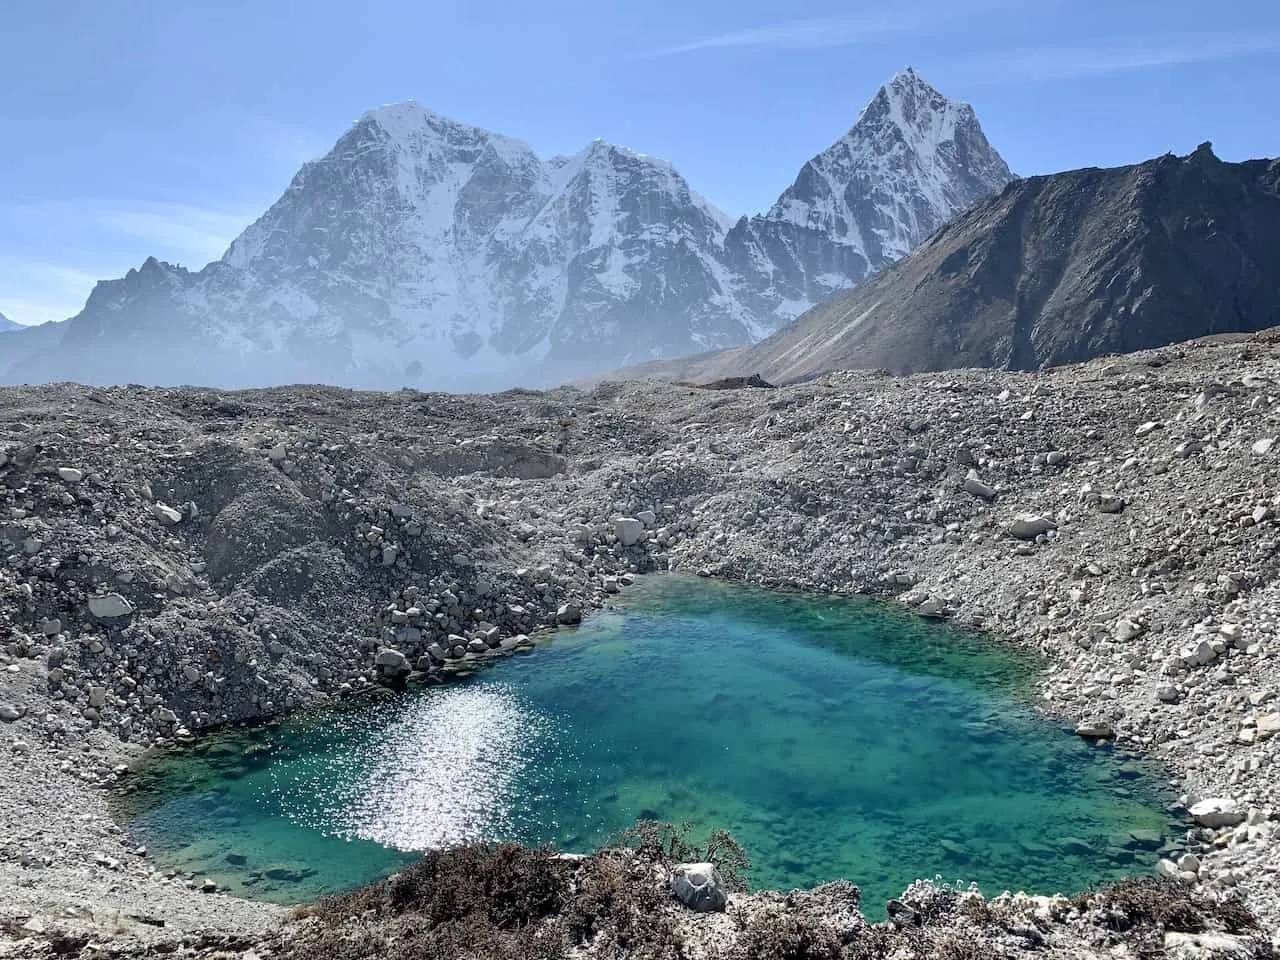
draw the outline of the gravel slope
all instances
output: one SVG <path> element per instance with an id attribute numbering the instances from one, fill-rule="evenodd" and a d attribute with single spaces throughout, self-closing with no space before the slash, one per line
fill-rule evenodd
<path id="1" fill-rule="evenodd" d="M 971 370 L 898 379 L 854 372 L 782 389 L 705 390 L 644 382 L 476 397 L 355 393 L 313 386 L 241 393 L 66 386 L 7 388 L 0 399 L 0 783 L 0 955 L 45 956 L 61 931 L 81 932 L 126 953 L 185 939 L 192 950 L 244 952 L 280 920 L 278 909 L 199 892 L 199 878 L 166 878 L 110 824 L 102 790 L 142 750 L 229 720 L 254 718 L 507 651 L 537 630 L 573 621 L 625 587 L 625 574 L 672 568 L 768 584 L 888 595 L 927 614 L 976 625 L 1047 656 L 1044 708 L 1163 759 L 1184 784 L 1187 806 L 1213 798 L 1189 827 L 1186 859 L 1166 867 L 1211 899 L 1237 890 L 1273 931 L 1280 916 L 1276 827 L 1277 686 L 1280 345 L 1261 335 L 1227 342 L 1201 342 L 1030 375 Z M 1054 927 L 1067 951 L 1106 950 L 1104 934 L 1077 921 Z M 563 421 L 570 421 L 567 456 L 552 453 Z"/>

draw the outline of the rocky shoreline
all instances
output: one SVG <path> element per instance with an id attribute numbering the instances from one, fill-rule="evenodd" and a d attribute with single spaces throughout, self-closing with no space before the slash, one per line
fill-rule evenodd
<path id="1" fill-rule="evenodd" d="M 186 938 L 191 950 L 248 955 L 285 916 L 280 909 L 201 891 L 200 878 L 167 877 L 110 821 L 103 791 L 140 752 L 224 723 L 260 718 L 503 653 L 538 631 L 575 622 L 645 571 L 668 568 L 774 586 L 894 597 L 926 616 L 947 617 L 1039 652 L 1050 666 L 1042 685 L 1044 710 L 1168 764 L 1196 817 L 1182 855 L 1162 868 L 1209 900 L 1239 894 L 1272 934 L 1280 920 L 1277 775 L 1280 591 L 1280 345 L 1265 335 L 1195 343 L 1034 374 L 964 371 L 899 378 L 852 372 L 780 389 L 707 390 L 645 382 L 468 397 L 304 387 L 245 392 L 65 386 L 5 388 L 0 415 L 0 773 L 0 956 L 50 956 L 55 938 L 74 935 L 123 955 Z M 1075 948 L 1104 951 L 1106 936 L 1069 917 Z M 553 453 L 568 423 L 566 453 Z"/>

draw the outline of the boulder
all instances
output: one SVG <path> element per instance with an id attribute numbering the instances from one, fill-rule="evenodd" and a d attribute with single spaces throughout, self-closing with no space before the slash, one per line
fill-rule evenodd
<path id="1" fill-rule="evenodd" d="M 183 518 L 182 513 L 176 509 L 167 505 L 162 502 L 158 502 L 152 505 L 152 513 L 163 525 L 172 526 L 181 522 Z"/>
<path id="2" fill-rule="evenodd" d="M 0 721 L 9 722 L 13 722 L 22 718 L 26 713 L 26 709 L 10 703 L 0 702 Z"/>
<path id="3" fill-rule="evenodd" d="M 1048 518 L 1040 515 L 1025 513 L 1017 515 L 1008 528 L 1008 535 L 1014 538 L 1024 540 L 1033 540 L 1042 535 L 1057 529 L 1057 524 Z"/>
<path id="4" fill-rule="evenodd" d="M 995 489 L 982 481 L 976 471 L 970 470 L 962 485 L 964 491 L 974 496 L 987 500 L 993 500 L 997 494 Z"/>
<path id="5" fill-rule="evenodd" d="M 1264 741 L 1270 739 L 1280 733 L 1280 713 L 1271 713 L 1258 717 L 1256 724 L 1256 733 L 1258 741 Z"/>
<path id="6" fill-rule="evenodd" d="M 576 604 L 562 604 L 557 611 L 557 622 L 564 625 L 573 625 L 581 623 L 583 617 L 581 609 Z"/>
<path id="7" fill-rule="evenodd" d="M 1208 798 L 1198 802 L 1189 808 L 1189 814 L 1199 825 L 1212 828 L 1235 826 L 1245 821 L 1246 815 L 1236 802 L 1229 798 Z"/>
<path id="8" fill-rule="evenodd" d="M 116 618 L 128 616 L 133 613 L 134 607 L 128 600 L 116 593 L 112 593 L 101 596 L 90 597 L 88 601 L 89 610 L 92 615 L 99 618 Z"/>
<path id="9" fill-rule="evenodd" d="M 411 667 L 405 654 L 393 648 L 382 648 L 377 654 L 375 660 L 375 666 L 385 674 L 397 676 L 411 672 Z"/>
<path id="10" fill-rule="evenodd" d="M 923 616 L 933 618 L 940 618 L 946 615 L 946 603 L 942 599 L 935 597 L 930 597 L 925 600 L 916 608 L 918 613 Z"/>
<path id="11" fill-rule="evenodd" d="M 727 891 L 713 863 L 681 863 L 674 867 L 670 884 L 672 893 L 688 908 L 696 912 L 720 912 L 726 909 L 728 901 Z"/>
<path id="12" fill-rule="evenodd" d="M 639 542 L 644 536 L 644 525 L 639 519 L 626 517 L 613 520 L 614 532 L 621 544 L 626 548 Z"/>
<path id="13" fill-rule="evenodd" d="M 1263 438 L 1254 442 L 1251 447 L 1253 454 L 1260 456 L 1264 456 L 1270 453 L 1276 442 L 1276 438 Z"/>
<path id="14" fill-rule="evenodd" d="M 1206 640 L 1202 640 L 1194 646 L 1188 646 L 1180 651 L 1179 656 L 1182 661 L 1189 666 L 1204 666 L 1212 662 L 1217 658 L 1217 654 L 1210 643 Z"/>
<path id="15" fill-rule="evenodd" d="M 59 467 L 57 471 L 59 478 L 65 482 L 70 483 L 77 483 L 83 480 L 84 475 L 82 471 L 76 468 L 68 467 Z"/>
<path id="16" fill-rule="evenodd" d="M 1126 618 L 1118 620 L 1113 631 L 1113 636 L 1115 640 L 1122 643 L 1130 641 L 1141 635 L 1145 629 L 1142 625 Z"/>
<path id="17" fill-rule="evenodd" d="M 1096 720 L 1082 720 L 1075 728 L 1076 735 L 1086 739 L 1100 740 L 1105 739 L 1114 739 L 1116 734 L 1113 726 L 1108 721 Z"/>

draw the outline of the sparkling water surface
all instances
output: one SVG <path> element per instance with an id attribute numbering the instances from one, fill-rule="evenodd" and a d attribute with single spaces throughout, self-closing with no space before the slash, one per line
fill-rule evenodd
<path id="1" fill-rule="evenodd" d="M 1036 665 L 984 639 L 917 618 L 888 604 L 773 592 L 673 575 L 645 577 L 627 593 L 620 609 L 601 613 L 528 655 L 502 660 L 464 680 L 292 718 L 280 725 L 210 735 L 194 749 L 163 754 L 144 765 L 115 800 L 118 814 L 159 862 L 214 880 L 240 895 L 290 904 L 341 891 L 399 869 L 423 849 L 465 841 L 513 839 L 584 852 L 608 841 L 639 818 L 688 821 L 699 831 L 727 827 L 750 851 L 752 886 L 790 888 L 846 877 L 861 886 L 870 911 L 918 877 L 978 882 L 989 895 L 1011 888 L 1051 894 L 1151 870 L 1178 831 L 1158 769 L 1082 740 L 1029 708 Z"/>

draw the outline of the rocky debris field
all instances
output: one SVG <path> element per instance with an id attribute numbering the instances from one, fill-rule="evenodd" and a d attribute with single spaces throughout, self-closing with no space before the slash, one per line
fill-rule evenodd
<path id="1" fill-rule="evenodd" d="M 1271 932 L 1280 920 L 1278 625 L 1280 621 L 1280 339 L 1267 334 L 1190 344 L 1039 373 L 962 371 L 898 378 L 858 371 L 785 388 L 702 389 L 647 381 L 480 396 L 357 393 L 315 386 L 244 392 L 57 385 L 0 391 L 0 872 L 0 955 L 161 950 L 267 952 L 282 911 L 207 891 L 202 878 L 167 874 L 110 821 L 105 791 L 145 749 L 190 739 L 219 724 L 264 718 L 375 686 L 438 676 L 514 649 L 538 631 L 574 624 L 646 571 L 673 569 L 770 585 L 891 597 L 925 615 L 970 624 L 1044 655 L 1043 706 L 1090 738 L 1115 740 L 1167 763 L 1189 811 L 1185 850 L 1160 869 L 1209 903 L 1239 895 Z M 1106 932 L 1074 908 L 1043 921 L 1081 950 L 1109 956 Z"/>

